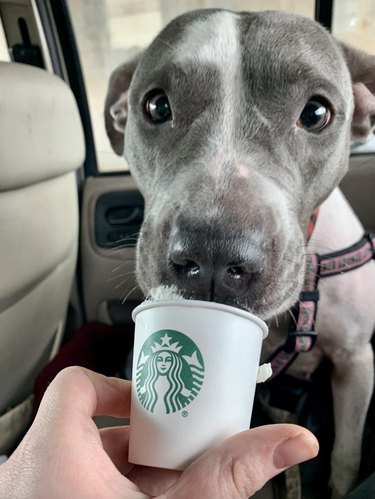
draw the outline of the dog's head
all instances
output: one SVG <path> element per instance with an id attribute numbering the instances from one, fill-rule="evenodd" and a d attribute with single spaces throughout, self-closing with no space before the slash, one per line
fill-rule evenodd
<path id="1" fill-rule="evenodd" d="M 204 10 L 186 14 L 172 21 L 136 60 L 117 69 L 111 77 L 105 111 L 107 131 L 116 154 L 124 154 L 133 176 L 145 198 L 145 216 L 137 247 L 137 272 L 139 282 L 144 292 L 160 284 L 176 284 L 186 297 L 223 302 L 247 309 L 266 319 L 287 309 L 297 300 L 304 276 L 304 250 L 309 219 L 315 209 L 330 193 L 346 173 L 351 133 L 358 141 L 373 131 L 375 109 L 370 87 L 375 81 L 375 58 L 337 43 L 328 32 L 315 22 L 299 16 L 279 12 L 239 13 L 217 10 Z"/>

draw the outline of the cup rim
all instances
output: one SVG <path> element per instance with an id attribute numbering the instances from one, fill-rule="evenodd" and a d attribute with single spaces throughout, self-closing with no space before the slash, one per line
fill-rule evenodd
<path id="1" fill-rule="evenodd" d="M 135 308 L 132 312 L 132 318 L 134 322 L 136 322 L 136 318 L 139 313 L 150 308 L 165 306 L 171 306 L 194 307 L 221 310 L 255 322 L 262 329 L 263 337 L 263 341 L 268 335 L 269 329 L 266 323 L 258 317 L 250 312 L 228 305 L 214 302 L 199 300 L 191 300 L 177 299 L 175 300 L 146 300 Z"/>

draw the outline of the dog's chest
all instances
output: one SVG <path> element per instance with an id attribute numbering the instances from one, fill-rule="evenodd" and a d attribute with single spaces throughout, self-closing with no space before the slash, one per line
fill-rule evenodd
<path id="1" fill-rule="evenodd" d="M 372 330 L 375 319 L 370 297 L 375 295 L 375 266 L 373 262 L 370 262 L 354 271 L 320 279 L 318 288 L 320 294 L 315 325 L 315 329 L 318 333 L 316 345 L 308 352 L 301 352 L 287 370 L 288 374 L 300 379 L 308 379 L 317 368 L 323 357 L 328 357 L 334 362 L 336 355 L 346 355 L 350 352 L 354 352 L 363 339 L 368 337 Z M 322 253 L 340 250 L 355 243 L 362 235 L 364 230 L 340 192 L 337 188 L 321 207 L 319 218 L 312 237 L 306 250 L 307 253 Z M 277 324 L 273 321 L 267 338 L 264 342 L 262 353 L 262 362 L 264 362 L 286 342 L 291 315 L 286 312 L 283 317 L 278 319 Z"/>

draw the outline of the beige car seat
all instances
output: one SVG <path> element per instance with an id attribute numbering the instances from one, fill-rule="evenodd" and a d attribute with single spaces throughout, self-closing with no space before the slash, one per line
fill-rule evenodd
<path id="1" fill-rule="evenodd" d="M 75 100 L 69 88 L 63 81 L 43 70 L 22 64 L 0 63 L 0 455 L 9 453 L 16 444 L 30 422 L 33 386 L 36 375 L 58 348 L 62 333 L 76 265 L 79 220 L 76 171 L 83 163 L 85 152 L 83 132 Z"/>

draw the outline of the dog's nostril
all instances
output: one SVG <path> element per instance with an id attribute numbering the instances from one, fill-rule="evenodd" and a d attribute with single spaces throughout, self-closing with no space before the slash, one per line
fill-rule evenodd
<path id="1" fill-rule="evenodd" d="M 239 266 L 232 266 L 227 269 L 227 272 L 232 278 L 237 279 L 241 278 L 245 272 L 243 268 Z"/>
<path id="2" fill-rule="evenodd" d="M 200 267 L 197 263 L 192 260 L 184 258 L 180 256 L 173 255 L 171 259 L 171 264 L 173 268 L 177 275 L 190 277 L 198 275 L 200 272 Z"/>
<path id="3" fill-rule="evenodd" d="M 184 272 L 188 275 L 189 275 L 193 276 L 198 274 L 200 271 L 200 266 L 193 261 L 189 259 L 183 267 Z"/>
<path id="4" fill-rule="evenodd" d="M 239 281 L 244 281 L 255 280 L 259 278 L 261 273 L 263 269 L 253 265 L 248 262 L 243 263 L 245 264 L 239 265 L 232 265 L 227 267 L 226 272 L 232 282 L 236 281 L 241 282 Z"/>

